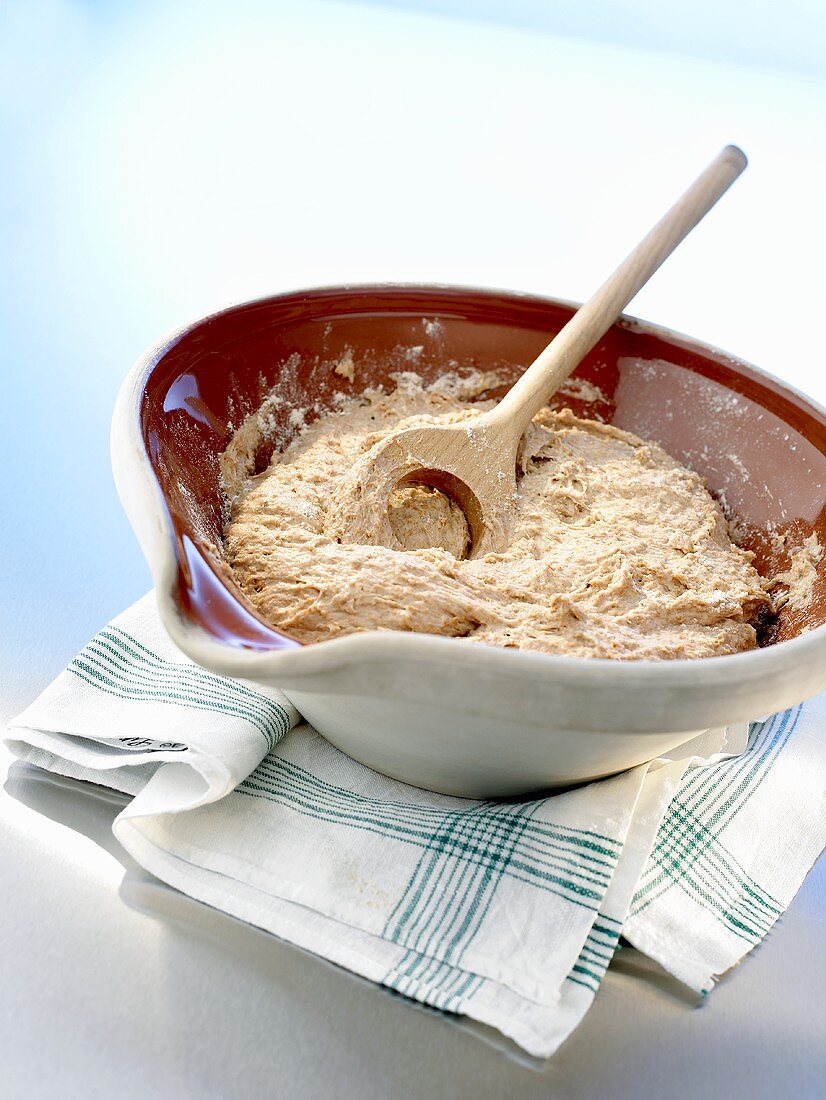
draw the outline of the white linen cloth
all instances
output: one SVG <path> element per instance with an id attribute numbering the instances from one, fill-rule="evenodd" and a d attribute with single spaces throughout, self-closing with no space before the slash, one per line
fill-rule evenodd
<path id="1" fill-rule="evenodd" d="M 279 692 L 212 675 L 189 661 L 166 637 L 150 593 L 100 632 L 29 708 L 8 725 L 6 739 L 15 755 L 35 765 L 135 795 L 113 825 L 116 838 L 144 868 L 181 891 L 425 1004 L 491 1024 L 534 1056 L 550 1056 L 585 1016 L 622 935 L 690 987 L 704 994 L 763 937 L 785 910 L 826 840 L 826 697 L 742 729 L 711 731 L 682 750 L 681 759 L 661 760 L 577 789 L 528 800 L 472 801 L 430 793 L 378 775 L 339 752 L 307 725 Z"/>

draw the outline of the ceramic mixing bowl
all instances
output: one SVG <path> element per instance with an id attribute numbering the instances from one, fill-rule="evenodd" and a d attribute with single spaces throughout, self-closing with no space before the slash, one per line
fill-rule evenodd
<path id="1" fill-rule="evenodd" d="M 375 631 L 305 646 L 262 622 L 234 584 L 222 559 L 223 502 L 217 461 L 234 431 L 275 386 L 282 398 L 255 461 L 260 471 L 296 431 L 292 409 L 305 409 L 310 420 L 340 393 L 354 394 L 377 382 L 392 388 L 394 372 L 414 369 L 428 380 L 457 365 L 498 370 L 513 380 L 572 314 L 571 303 L 506 292 L 430 286 L 371 286 L 308 290 L 232 307 L 180 330 L 144 356 L 129 374 L 117 402 L 112 433 L 113 464 L 120 495 L 153 573 L 162 620 L 176 644 L 196 662 L 218 673 L 280 687 L 317 730 L 349 755 L 382 772 L 425 788 L 474 797 L 515 794 L 604 776 L 655 757 L 707 729 L 785 709 L 826 688 L 826 566 L 823 561 L 807 607 L 782 609 L 776 621 L 765 623 L 760 648 L 741 654 L 696 660 L 616 661 L 544 655 L 413 633 Z M 814 532 L 826 545 L 826 414 L 816 404 L 755 368 L 697 341 L 624 317 L 605 336 L 554 401 L 651 439 L 704 477 L 729 513 L 762 574 L 774 575 L 788 564 L 788 548 Z M 347 354 L 356 363 L 353 382 L 332 369 Z"/>

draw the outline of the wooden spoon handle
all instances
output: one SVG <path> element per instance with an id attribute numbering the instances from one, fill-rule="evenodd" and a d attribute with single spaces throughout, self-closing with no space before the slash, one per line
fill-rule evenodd
<path id="1" fill-rule="evenodd" d="M 721 197 L 747 166 L 747 158 L 739 148 L 729 145 L 719 154 L 591 298 L 577 312 L 539 356 L 489 415 L 503 428 L 506 420 L 517 441 L 533 417 L 614 322 L 627 304 L 645 284 L 665 260 Z"/>

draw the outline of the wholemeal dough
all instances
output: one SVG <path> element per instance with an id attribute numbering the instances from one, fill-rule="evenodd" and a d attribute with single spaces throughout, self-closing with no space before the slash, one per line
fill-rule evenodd
<path id="1" fill-rule="evenodd" d="M 657 659 L 727 654 L 756 646 L 756 616 L 770 601 L 748 553 L 731 543 L 723 514 L 698 475 L 682 467 L 657 445 L 607 425 L 544 408 L 523 440 L 517 498 L 507 552 L 464 561 L 469 529 L 460 508 L 441 493 L 416 485 L 395 492 L 389 503 L 391 525 L 406 551 L 353 543 L 337 528 L 337 491 L 354 462 L 389 432 L 421 422 L 468 420 L 493 404 L 471 399 L 490 382 L 485 376 L 448 377 L 427 390 L 416 375 L 401 375 L 393 394 L 373 391 L 315 419 L 261 475 L 237 488 L 225 534 L 226 559 L 245 594 L 266 620 L 303 642 L 315 642 L 362 630 L 405 630 L 466 638 L 489 644 L 577 656 Z"/>

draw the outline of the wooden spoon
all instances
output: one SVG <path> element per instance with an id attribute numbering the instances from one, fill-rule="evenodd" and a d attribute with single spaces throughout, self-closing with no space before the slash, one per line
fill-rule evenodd
<path id="1" fill-rule="evenodd" d="M 744 170 L 748 160 L 739 148 L 727 145 L 586 304 L 582 306 L 494 408 L 469 422 L 411 428 L 399 431 L 377 444 L 350 474 L 350 491 L 345 493 L 336 524 L 349 540 L 402 549 L 390 525 L 387 509 L 388 496 L 397 486 L 424 484 L 440 490 L 458 503 L 467 518 L 471 542 L 468 557 L 503 551 L 507 547 L 509 515 L 516 497 L 516 463 L 520 439 L 533 418 L 619 316 L 620 312 Z"/>

